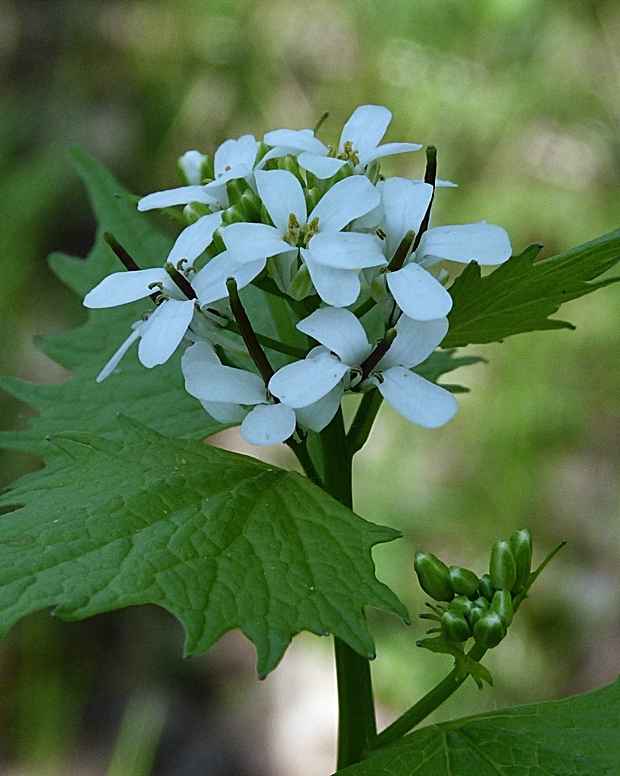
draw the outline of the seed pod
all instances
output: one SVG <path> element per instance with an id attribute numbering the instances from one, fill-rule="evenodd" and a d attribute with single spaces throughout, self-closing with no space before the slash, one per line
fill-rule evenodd
<path id="1" fill-rule="evenodd" d="M 467 640 L 471 635 L 470 628 L 463 614 L 450 609 L 442 615 L 441 622 L 441 632 L 448 641 L 463 642 Z"/>
<path id="2" fill-rule="evenodd" d="M 483 614 L 473 627 L 473 632 L 474 638 L 477 644 L 486 649 L 490 649 L 498 645 L 505 636 L 507 631 L 505 622 L 501 616 L 496 612 L 489 610 Z"/>
<path id="3" fill-rule="evenodd" d="M 531 569 L 532 551 L 532 540 L 530 532 L 526 529 L 514 532 L 509 540 L 510 546 L 514 555 L 516 564 L 516 580 L 514 586 L 511 588 L 513 592 L 518 593 L 522 591 L 527 585 Z"/>
<path id="4" fill-rule="evenodd" d="M 431 553 L 417 552 L 415 556 L 414 567 L 421 587 L 430 597 L 437 601 L 451 601 L 454 596 L 454 592 L 450 583 L 449 572 L 448 568 L 444 563 Z"/>
<path id="5" fill-rule="evenodd" d="M 479 587 L 479 591 L 482 596 L 490 603 L 494 595 L 495 589 L 491 581 L 491 578 L 489 574 L 486 574 L 481 577 Z"/>
<path id="6" fill-rule="evenodd" d="M 480 581 L 475 573 L 467 569 L 454 565 L 449 567 L 450 582 L 456 594 L 466 596 L 470 598 L 474 597 L 477 593 Z"/>
<path id="7" fill-rule="evenodd" d="M 452 600 L 449 605 L 449 609 L 461 613 L 465 616 L 470 612 L 474 605 L 467 596 L 463 595 L 459 595 Z"/>
<path id="8" fill-rule="evenodd" d="M 497 590 L 494 594 L 490 609 L 491 610 L 502 616 L 507 627 L 511 624 L 513 617 L 513 610 L 511 594 L 509 590 Z"/>
<path id="9" fill-rule="evenodd" d="M 240 206 L 244 212 L 246 220 L 250 222 L 260 222 L 261 212 L 261 201 L 257 195 L 253 192 L 251 188 L 248 188 L 241 196 Z"/>
<path id="10" fill-rule="evenodd" d="M 497 541 L 492 547 L 489 571 L 492 584 L 495 590 L 511 590 L 515 583 L 516 579 L 516 561 L 508 541 Z"/>

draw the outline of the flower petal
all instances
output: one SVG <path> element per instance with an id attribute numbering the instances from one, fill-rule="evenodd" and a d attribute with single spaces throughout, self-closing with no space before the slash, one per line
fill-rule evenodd
<path id="1" fill-rule="evenodd" d="M 417 233 L 430 203 L 433 193 L 433 187 L 426 183 L 415 183 L 408 179 L 397 177 L 391 177 L 384 182 L 382 190 L 382 197 L 384 213 L 383 229 L 386 234 L 386 256 L 391 259 L 403 239 L 410 230 Z"/>
<path id="2" fill-rule="evenodd" d="M 211 345 L 203 341 L 201 342 L 196 342 L 185 350 L 182 357 L 182 367 L 186 367 L 194 363 L 208 362 L 217 364 L 221 363 L 217 355 Z"/>
<path id="3" fill-rule="evenodd" d="M 205 305 L 228 296 L 226 281 L 229 277 L 233 277 L 237 284 L 238 289 L 245 287 L 262 271 L 266 263 L 264 258 L 249 262 L 240 262 L 232 258 L 227 250 L 216 256 L 192 278 L 192 285 L 197 295 L 201 308 Z"/>
<path id="4" fill-rule="evenodd" d="M 374 209 L 381 202 L 381 196 L 379 192 L 365 176 L 355 175 L 339 181 L 326 192 L 309 216 L 311 222 L 315 217 L 319 218 L 319 232 L 334 231 L 340 231 L 353 220 L 362 216 Z"/>
<path id="5" fill-rule="evenodd" d="M 297 161 L 302 168 L 310 172 L 318 178 L 322 180 L 332 177 L 335 174 L 347 163 L 345 160 L 338 159 L 321 155 L 321 156 L 305 152 L 300 154 Z"/>
<path id="6" fill-rule="evenodd" d="M 252 405 L 266 402 L 266 393 L 265 386 L 261 378 L 254 373 L 239 369 L 206 361 L 182 361 L 182 368 L 185 379 L 185 388 L 189 393 L 202 401 L 247 404 Z"/>
<path id="7" fill-rule="evenodd" d="M 93 309 L 119 306 L 149 296 L 154 290 L 148 286 L 156 281 L 166 285 L 169 280 L 169 276 L 163 268 L 148 269 L 113 273 L 105 278 L 85 296 L 83 303 L 85 307 Z"/>
<path id="8" fill-rule="evenodd" d="M 396 325 L 397 336 L 388 350 L 377 366 L 377 371 L 382 371 L 397 365 L 408 369 L 422 363 L 438 346 L 444 338 L 448 330 L 448 321 L 446 317 L 427 321 L 418 321 L 402 315 Z"/>
<path id="9" fill-rule="evenodd" d="M 454 415 L 458 408 L 457 400 L 449 391 L 400 366 L 395 366 L 383 372 L 381 381 L 374 379 L 382 396 L 401 414 L 410 421 L 426 428 L 437 428 L 448 422 Z"/>
<path id="10" fill-rule="evenodd" d="M 339 407 L 344 391 L 342 380 L 330 391 L 322 398 L 310 405 L 296 410 L 297 420 L 299 424 L 316 432 L 322 431 L 334 417 Z"/>
<path id="11" fill-rule="evenodd" d="M 289 218 L 291 214 L 295 215 L 300 225 L 306 224 L 307 212 L 306 203 L 302 187 L 296 177 L 290 172 L 286 170 L 273 170 L 271 171 L 258 171 L 254 174 L 259 196 L 267 210 L 281 236 L 287 233 L 289 226 Z"/>
<path id="12" fill-rule="evenodd" d="M 507 232 L 502 228 L 483 221 L 479 223 L 431 228 L 423 234 L 416 255 L 416 261 L 426 268 L 444 259 L 464 263 L 475 261 L 482 265 L 495 265 L 503 263 L 510 258 L 512 250 Z"/>
<path id="13" fill-rule="evenodd" d="M 102 381 L 111 374 L 134 341 L 140 337 L 142 322 L 133 325 L 133 331 L 121 345 L 104 367 L 96 378 L 96 382 L 98 383 Z"/>
<path id="14" fill-rule="evenodd" d="M 248 134 L 236 139 L 231 139 L 227 140 L 219 146 L 214 155 L 214 169 L 216 177 L 216 183 L 231 179 L 231 173 L 237 168 L 244 167 L 248 173 L 253 169 L 255 162 L 258 149 L 258 143 L 252 135 Z"/>
<path id="15" fill-rule="evenodd" d="M 225 227 L 222 232 L 222 238 L 231 255 L 239 262 L 254 261 L 291 250 L 291 245 L 283 240 L 278 230 L 266 224 L 238 222 Z"/>
<path id="16" fill-rule="evenodd" d="M 437 279 L 417 263 L 411 262 L 401 269 L 394 272 L 388 272 L 386 278 L 388 286 L 398 305 L 405 314 L 411 318 L 423 321 L 439 318 L 446 316 L 452 307 L 452 299 L 450 295 Z"/>
<path id="17" fill-rule="evenodd" d="M 189 150 L 178 160 L 178 165 L 182 171 L 190 185 L 201 185 L 201 176 L 202 166 L 208 157 L 196 150 Z"/>
<path id="18" fill-rule="evenodd" d="M 239 404 L 222 402 L 215 402 L 201 401 L 203 408 L 218 422 L 224 424 L 240 424 L 249 412 Z"/>
<path id="19" fill-rule="evenodd" d="M 196 222 L 186 227 L 179 235 L 168 257 L 168 261 L 176 266 L 179 260 L 186 259 L 189 265 L 193 265 L 194 260 L 209 246 L 212 241 L 214 233 L 221 223 L 222 216 L 221 211 L 200 217 Z"/>
<path id="20" fill-rule="evenodd" d="M 180 301 L 173 299 L 169 299 L 161 303 L 142 327 L 140 344 L 138 350 L 138 358 L 145 367 L 150 368 L 166 362 L 174 352 L 183 338 L 192 319 L 194 311 L 194 304 L 193 300 Z"/>
<path id="21" fill-rule="evenodd" d="M 281 146 L 286 148 L 288 152 L 308 152 L 314 155 L 327 155 L 329 149 L 319 139 L 315 137 L 313 131 L 308 129 L 298 130 L 281 129 L 269 132 L 264 135 L 264 142 L 268 145 L 276 147 Z"/>
<path id="22" fill-rule="evenodd" d="M 351 311 L 337 307 L 327 307 L 318 309 L 309 316 L 297 324 L 297 329 L 313 338 L 337 355 L 346 365 L 358 365 L 369 355 L 371 348 L 365 331 L 361 323 Z"/>
<path id="23" fill-rule="evenodd" d="M 383 253 L 381 241 L 376 235 L 352 232 L 320 232 L 311 239 L 307 250 L 315 261 L 325 266 L 341 269 L 354 270 L 368 267 L 385 266 L 387 262 Z"/>
<path id="24" fill-rule="evenodd" d="M 328 304 L 337 307 L 345 307 L 354 303 L 358 298 L 360 291 L 360 282 L 356 271 L 354 270 L 332 268 L 315 261 L 307 250 L 301 248 L 301 252 L 313 283 L 321 299 Z"/>
<path id="25" fill-rule="evenodd" d="M 340 361 L 337 357 L 327 353 L 321 353 L 312 358 L 308 358 L 286 365 L 276 372 L 269 382 L 269 391 L 283 402 L 294 408 L 306 407 L 327 395 L 349 370 L 348 366 Z"/>
<path id="26" fill-rule="evenodd" d="M 365 153 L 360 153 L 358 156 L 361 167 L 365 167 L 372 161 L 390 155 L 421 150 L 422 144 L 400 142 L 394 143 L 387 143 L 377 147 Z"/>
<path id="27" fill-rule="evenodd" d="M 259 404 L 246 416 L 241 425 L 241 435 L 246 442 L 255 445 L 271 445 L 285 441 L 294 433 L 296 425 L 296 415 L 295 410 L 285 404 Z"/>
<path id="28" fill-rule="evenodd" d="M 169 207 L 179 205 L 185 205 L 191 202 L 198 202 L 209 205 L 214 204 L 215 200 L 213 196 L 200 185 L 191 185 L 152 193 L 140 199 L 137 206 L 138 211 L 147 211 L 152 209 Z"/>
<path id="29" fill-rule="evenodd" d="M 360 156 L 366 154 L 375 149 L 383 137 L 392 118 L 391 112 L 385 107 L 373 105 L 364 105 L 357 108 L 343 127 L 339 147 L 340 152 L 344 151 L 344 143 L 348 141 L 352 142 L 353 150 L 357 151 Z"/>

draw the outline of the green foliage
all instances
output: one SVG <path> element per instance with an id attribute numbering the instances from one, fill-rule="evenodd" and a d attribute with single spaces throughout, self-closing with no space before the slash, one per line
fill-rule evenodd
<path id="1" fill-rule="evenodd" d="M 473 262 L 469 264 L 449 289 L 453 299 L 453 308 L 449 315 L 450 327 L 442 346 L 447 348 L 501 341 L 508 336 L 531 331 L 574 327 L 569 323 L 547 317 L 558 311 L 561 304 L 585 295 L 614 282 L 620 278 L 608 278 L 592 282 L 620 261 L 620 229 L 551 258 L 535 262 L 541 246 L 533 245 L 512 258 L 485 277 L 481 276 L 480 266 Z"/>
<path id="2" fill-rule="evenodd" d="M 620 680 L 593 692 L 563 700 L 505 709 L 423 728 L 407 736 L 400 742 L 339 773 L 349 776 L 461 776 L 518 776 L 582 774 L 586 776 L 611 776 L 620 773 Z"/>
<path id="3" fill-rule="evenodd" d="M 55 436 L 52 442 L 66 454 L 56 467 L 23 477 L 12 492 L 0 498 L 0 507 L 21 502 L 25 507 L 0 517 L 0 632 L 5 633 L 12 624 L 25 615 L 51 605 L 62 619 L 76 620 L 132 604 L 157 603 L 175 614 L 187 629 L 187 654 L 204 652 L 224 633 L 238 626 L 256 645 L 258 674 L 264 675 L 277 665 L 292 637 L 304 628 L 318 634 L 334 633 L 366 657 L 374 656 L 374 644 L 361 609 L 366 605 L 381 607 L 406 618 L 406 610 L 390 590 L 376 580 L 370 552 L 372 545 L 396 538 L 399 532 L 367 523 L 300 475 L 190 440 L 165 438 L 133 420 L 119 419 L 126 436 L 121 440 L 79 433 Z"/>

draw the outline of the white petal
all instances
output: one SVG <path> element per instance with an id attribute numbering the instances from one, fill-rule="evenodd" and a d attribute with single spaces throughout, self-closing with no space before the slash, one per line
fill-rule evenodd
<path id="1" fill-rule="evenodd" d="M 188 226 L 181 232 L 174 245 L 168 257 L 168 261 L 176 266 L 179 260 L 185 258 L 190 266 L 193 265 L 194 260 L 209 246 L 212 241 L 214 233 L 221 223 L 222 216 L 221 212 L 216 212 L 199 218 L 196 222 Z"/>
<path id="2" fill-rule="evenodd" d="M 311 239 L 307 250 L 315 261 L 325 266 L 341 269 L 353 270 L 369 267 L 383 266 L 387 264 L 379 238 L 375 235 L 351 232 L 320 232 Z"/>
<path id="3" fill-rule="evenodd" d="M 213 402 L 201 401 L 203 408 L 218 422 L 224 424 L 240 424 L 249 412 L 239 404 L 220 402 Z"/>
<path id="4" fill-rule="evenodd" d="M 399 142 L 397 143 L 388 143 L 380 146 L 365 153 L 360 153 L 358 156 L 360 163 L 360 167 L 365 167 L 372 161 L 390 155 L 421 150 L 422 144 Z"/>
<path id="5" fill-rule="evenodd" d="M 281 236 L 287 233 L 289 226 L 289 218 L 291 214 L 295 215 L 300 225 L 306 224 L 307 210 L 303 190 L 297 178 L 290 172 L 286 170 L 275 170 L 271 171 L 256 171 L 255 178 L 259 196 L 266 208 Z"/>
<path id="6" fill-rule="evenodd" d="M 443 425 L 451 419 L 459 408 L 454 396 L 445 389 L 400 366 L 395 366 L 382 373 L 382 381 L 375 380 L 382 395 L 396 410 L 410 421 L 426 428 L 435 428 Z"/>
<path id="7" fill-rule="evenodd" d="M 386 107 L 371 105 L 365 105 L 357 108 L 345 124 L 340 138 L 339 151 L 344 151 L 344 142 L 351 141 L 354 150 L 360 155 L 366 154 L 375 149 L 383 137 L 392 118 L 391 112 Z"/>
<path id="8" fill-rule="evenodd" d="M 417 263 L 411 262 L 401 269 L 394 272 L 387 272 L 387 284 L 398 305 L 405 314 L 411 318 L 424 321 L 443 317 L 447 315 L 452 306 L 452 299 L 450 295 L 437 279 Z"/>
<path id="9" fill-rule="evenodd" d="M 507 232 L 501 227 L 483 222 L 478 223 L 431 228 L 423 234 L 418 248 L 416 252 L 416 261 L 427 267 L 432 265 L 443 259 L 466 263 L 474 260 L 483 265 L 495 265 L 503 263 L 511 256 L 512 250 Z"/>
<path id="10" fill-rule="evenodd" d="M 219 146 L 214 155 L 214 169 L 216 176 L 216 183 L 218 178 L 226 178 L 234 168 L 245 167 L 249 173 L 253 169 L 258 149 L 258 143 L 254 137 L 248 134 L 243 136 L 236 140 L 232 139 L 227 140 Z"/>
<path id="11" fill-rule="evenodd" d="M 203 341 L 201 342 L 196 342 L 185 350 L 181 359 L 182 369 L 189 366 L 194 363 L 208 362 L 217 364 L 221 363 L 217 355 L 211 345 Z"/>
<path id="12" fill-rule="evenodd" d="M 190 184 L 195 185 L 201 185 L 201 171 L 203 163 L 207 160 L 207 156 L 195 150 L 189 150 L 179 159 L 178 163 Z"/>
<path id="13" fill-rule="evenodd" d="M 298 160 L 299 165 L 304 169 L 310 172 L 318 178 L 322 180 L 332 177 L 342 167 L 348 163 L 344 160 L 338 159 L 331 157 L 304 152 L 299 155 Z"/>
<path id="14" fill-rule="evenodd" d="M 349 367 L 341 362 L 337 357 L 327 353 L 321 353 L 314 357 L 295 362 L 283 367 L 275 373 L 269 382 L 269 391 L 283 402 L 294 408 L 305 407 L 317 401 L 329 393 L 348 371 Z"/>
<path id="15" fill-rule="evenodd" d="M 381 202 L 381 196 L 379 192 L 365 176 L 355 175 L 338 182 L 326 192 L 309 216 L 311 222 L 315 217 L 319 218 L 319 232 L 332 231 L 340 231 L 353 220 L 362 216 L 374 209 Z"/>
<path id="16" fill-rule="evenodd" d="M 167 273 L 162 267 L 142 270 L 119 272 L 109 275 L 87 294 L 83 302 L 84 306 L 92 309 L 118 306 L 147 297 L 154 291 L 148 286 L 155 282 L 167 283 L 170 279 Z"/>
<path id="17" fill-rule="evenodd" d="M 209 205 L 215 202 L 214 197 L 205 190 L 203 186 L 197 185 L 191 185 L 153 193 L 146 196 L 139 200 L 137 207 L 139 211 L 145 211 L 153 209 L 169 207 L 182 204 L 185 205 L 191 202 L 198 202 Z"/>
<path id="18" fill-rule="evenodd" d="M 334 417 L 339 407 L 344 391 L 342 380 L 327 394 L 321 399 L 306 407 L 297 409 L 296 412 L 299 424 L 316 432 L 322 431 Z"/>
<path id="19" fill-rule="evenodd" d="M 407 178 L 393 177 L 385 181 L 382 190 L 382 198 L 385 217 L 384 216 L 383 228 L 386 234 L 386 254 L 390 260 L 408 231 L 412 230 L 417 233 L 427 210 L 433 194 L 433 187 L 426 183 L 415 183 Z"/>
<path id="20" fill-rule="evenodd" d="M 180 301 L 173 299 L 168 299 L 160 304 L 150 317 L 142 328 L 140 344 L 138 350 L 139 359 L 143 365 L 149 368 L 166 362 L 174 352 L 184 336 L 193 316 L 194 304 L 193 300 Z"/>
<path id="21" fill-rule="evenodd" d="M 265 402 L 266 398 L 265 385 L 259 376 L 251 372 L 206 361 L 200 362 L 196 361 L 182 364 L 186 390 L 191 394 L 202 401 L 247 404 L 252 405 Z"/>
<path id="22" fill-rule="evenodd" d="M 350 365 L 358 365 L 368 356 L 371 349 L 366 333 L 361 323 L 351 311 L 338 307 L 326 307 L 317 310 L 297 324 L 297 329 L 311 337 L 339 356 L 344 363 Z"/>
<path id="23" fill-rule="evenodd" d="M 122 344 L 97 376 L 96 381 L 98 383 L 102 381 L 111 374 L 134 341 L 140 337 L 140 330 L 142 323 L 139 324 L 134 326 L 134 328 L 132 332 Z"/>
<path id="24" fill-rule="evenodd" d="M 282 129 L 269 132 L 264 136 L 264 141 L 267 145 L 274 146 L 282 146 L 294 152 L 308 152 L 314 155 L 327 155 L 329 150 L 319 139 L 315 137 L 312 130 L 296 130 Z"/>
<path id="25" fill-rule="evenodd" d="M 387 352 L 377 366 L 377 371 L 381 371 L 397 365 L 410 368 L 423 362 L 438 346 L 443 340 L 448 330 L 448 321 L 445 317 L 434 320 L 424 321 L 413 320 L 402 314 L 396 326 L 397 336 Z"/>
<path id="26" fill-rule="evenodd" d="M 246 442 L 255 445 L 271 445 L 285 441 L 294 433 L 296 425 L 296 414 L 292 408 L 284 404 L 259 404 L 246 416 L 241 425 L 241 435 Z"/>
<path id="27" fill-rule="evenodd" d="M 197 295 L 201 307 L 214 301 L 226 298 L 228 294 L 226 281 L 230 276 L 235 279 L 238 289 L 245 287 L 262 271 L 266 263 L 265 258 L 250 262 L 240 262 L 233 259 L 227 250 L 216 256 L 195 275 L 192 281 L 192 285 Z"/>
<path id="28" fill-rule="evenodd" d="M 283 240 L 278 230 L 266 224 L 238 222 L 225 227 L 222 232 L 222 238 L 231 255 L 238 261 L 254 261 L 291 250 L 291 245 Z"/>
<path id="29" fill-rule="evenodd" d="M 301 248 L 301 252 L 317 292 L 323 301 L 336 307 L 345 307 L 354 303 L 358 298 L 360 291 L 360 282 L 356 270 L 338 269 L 326 266 L 315 261 L 307 250 Z"/>

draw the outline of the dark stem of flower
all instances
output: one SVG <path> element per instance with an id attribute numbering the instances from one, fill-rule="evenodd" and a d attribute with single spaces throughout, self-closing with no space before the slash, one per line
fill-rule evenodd
<path id="1" fill-rule="evenodd" d="M 171 262 L 166 262 L 164 268 L 172 280 L 186 297 L 189 299 L 197 299 L 197 296 L 192 286 L 185 276 L 175 268 Z"/>
<path id="2" fill-rule="evenodd" d="M 362 373 L 362 380 L 366 379 L 387 352 L 396 337 L 397 333 L 396 328 L 390 328 L 386 333 L 385 337 L 379 340 L 375 348 L 363 362 L 360 366 Z"/>
<path id="3" fill-rule="evenodd" d="M 249 354 L 253 360 L 266 386 L 267 386 L 274 372 L 264 351 L 261 346 L 239 297 L 236 281 L 233 277 L 229 277 L 226 281 L 231 309 Z"/>
<path id="4" fill-rule="evenodd" d="M 433 192 L 426 212 L 414 241 L 412 251 L 415 251 L 419 245 L 422 236 L 429 226 L 430 220 L 431 210 L 434 198 L 437 167 L 437 151 L 436 147 L 431 145 L 427 147 L 426 152 L 427 163 L 424 178 L 424 182 L 433 185 Z"/>
<path id="5" fill-rule="evenodd" d="M 121 246 L 112 233 L 108 231 L 104 231 L 103 236 L 104 240 L 109 246 L 117 257 L 128 271 L 139 271 L 140 268 L 126 250 Z M 156 292 L 148 295 L 155 304 L 160 304 L 160 293 Z"/>

